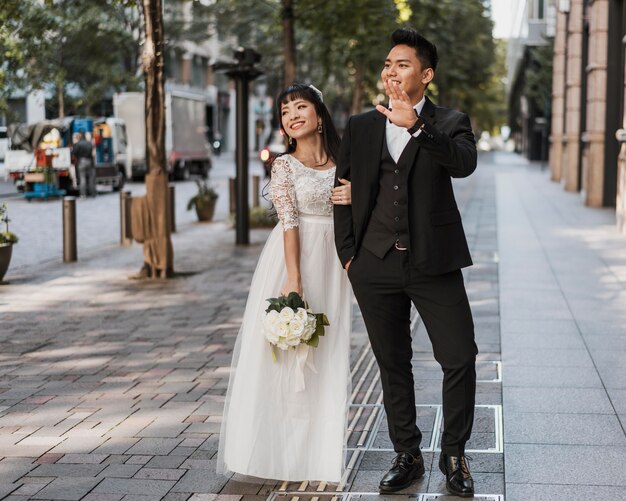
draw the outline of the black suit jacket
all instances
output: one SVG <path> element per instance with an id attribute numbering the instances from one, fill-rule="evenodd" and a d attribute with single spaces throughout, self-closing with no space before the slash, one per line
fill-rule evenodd
<path id="1" fill-rule="evenodd" d="M 476 169 L 477 156 L 475 141 L 468 116 L 463 113 L 436 106 L 427 97 L 421 114 L 426 125 L 418 137 L 410 139 L 402 155 L 409 155 L 408 200 L 410 242 L 412 264 L 425 274 L 434 275 L 442 274 L 468 266 L 472 263 L 459 212 L 453 193 L 451 177 L 467 177 Z M 383 141 L 386 128 L 386 117 L 376 110 L 350 117 L 344 132 L 336 172 L 337 178 L 344 178 L 352 181 L 352 206 L 334 205 L 335 242 L 338 254 L 343 265 L 358 254 L 379 189 L 379 175 Z"/>

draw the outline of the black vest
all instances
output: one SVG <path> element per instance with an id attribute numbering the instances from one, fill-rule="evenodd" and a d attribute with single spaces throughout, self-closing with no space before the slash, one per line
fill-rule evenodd
<path id="1" fill-rule="evenodd" d="M 375 205 L 363 238 L 363 246 L 382 260 L 390 248 L 398 242 L 400 247 L 409 248 L 408 203 L 408 178 L 409 166 L 406 162 L 406 158 L 403 151 L 396 165 L 388 149 L 385 135 L 382 151 L 379 179 L 379 189 Z"/>

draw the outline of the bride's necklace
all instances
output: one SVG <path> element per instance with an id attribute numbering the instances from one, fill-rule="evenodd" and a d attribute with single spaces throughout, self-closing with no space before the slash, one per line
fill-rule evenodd
<path id="1" fill-rule="evenodd" d="M 323 161 L 317 162 L 314 160 L 310 163 L 302 161 L 300 162 L 304 165 L 310 166 L 312 168 L 321 167 L 327 164 L 329 160 L 328 156 L 327 155 Z"/>
<path id="2" fill-rule="evenodd" d="M 318 167 L 326 165 L 328 162 L 328 157 L 326 157 L 324 161 L 319 163 L 314 163 L 313 165 L 314 167 Z"/>

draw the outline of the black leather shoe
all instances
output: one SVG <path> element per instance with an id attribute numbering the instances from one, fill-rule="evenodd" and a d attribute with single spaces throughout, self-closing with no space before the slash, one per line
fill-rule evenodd
<path id="1" fill-rule="evenodd" d="M 406 488 L 416 479 L 422 476 L 425 471 L 423 458 L 421 454 L 414 456 L 407 452 L 403 452 L 396 455 L 392 463 L 392 467 L 383 478 L 379 485 L 380 492 L 394 492 Z"/>
<path id="2" fill-rule="evenodd" d="M 474 497 L 474 484 L 473 479 L 469 470 L 468 457 L 464 455 L 460 456 L 453 456 L 441 453 L 439 460 L 439 468 L 446 477 L 446 487 L 451 494 L 462 497 Z"/>

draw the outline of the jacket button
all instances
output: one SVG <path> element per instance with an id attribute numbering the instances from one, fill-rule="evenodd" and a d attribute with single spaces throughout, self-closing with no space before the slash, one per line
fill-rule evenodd
<path id="1" fill-rule="evenodd" d="M 394 201 L 393 203 L 395 207 L 396 206 L 398 205 L 398 201 Z"/>
<path id="2" fill-rule="evenodd" d="M 394 188 L 394 190 L 398 190 L 399 189 L 398 185 L 395 185 Z"/>
<path id="3" fill-rule="evenodd" d="M 396 222 L 399 221 L 400 218 L 396 216 L 394 219 Z"/>
<path id="4" fill-rule="evenodd" d="M 396 174 L 400 173 L 399 172 L 399 169 L 395 169 L 394 172 Z"/>

